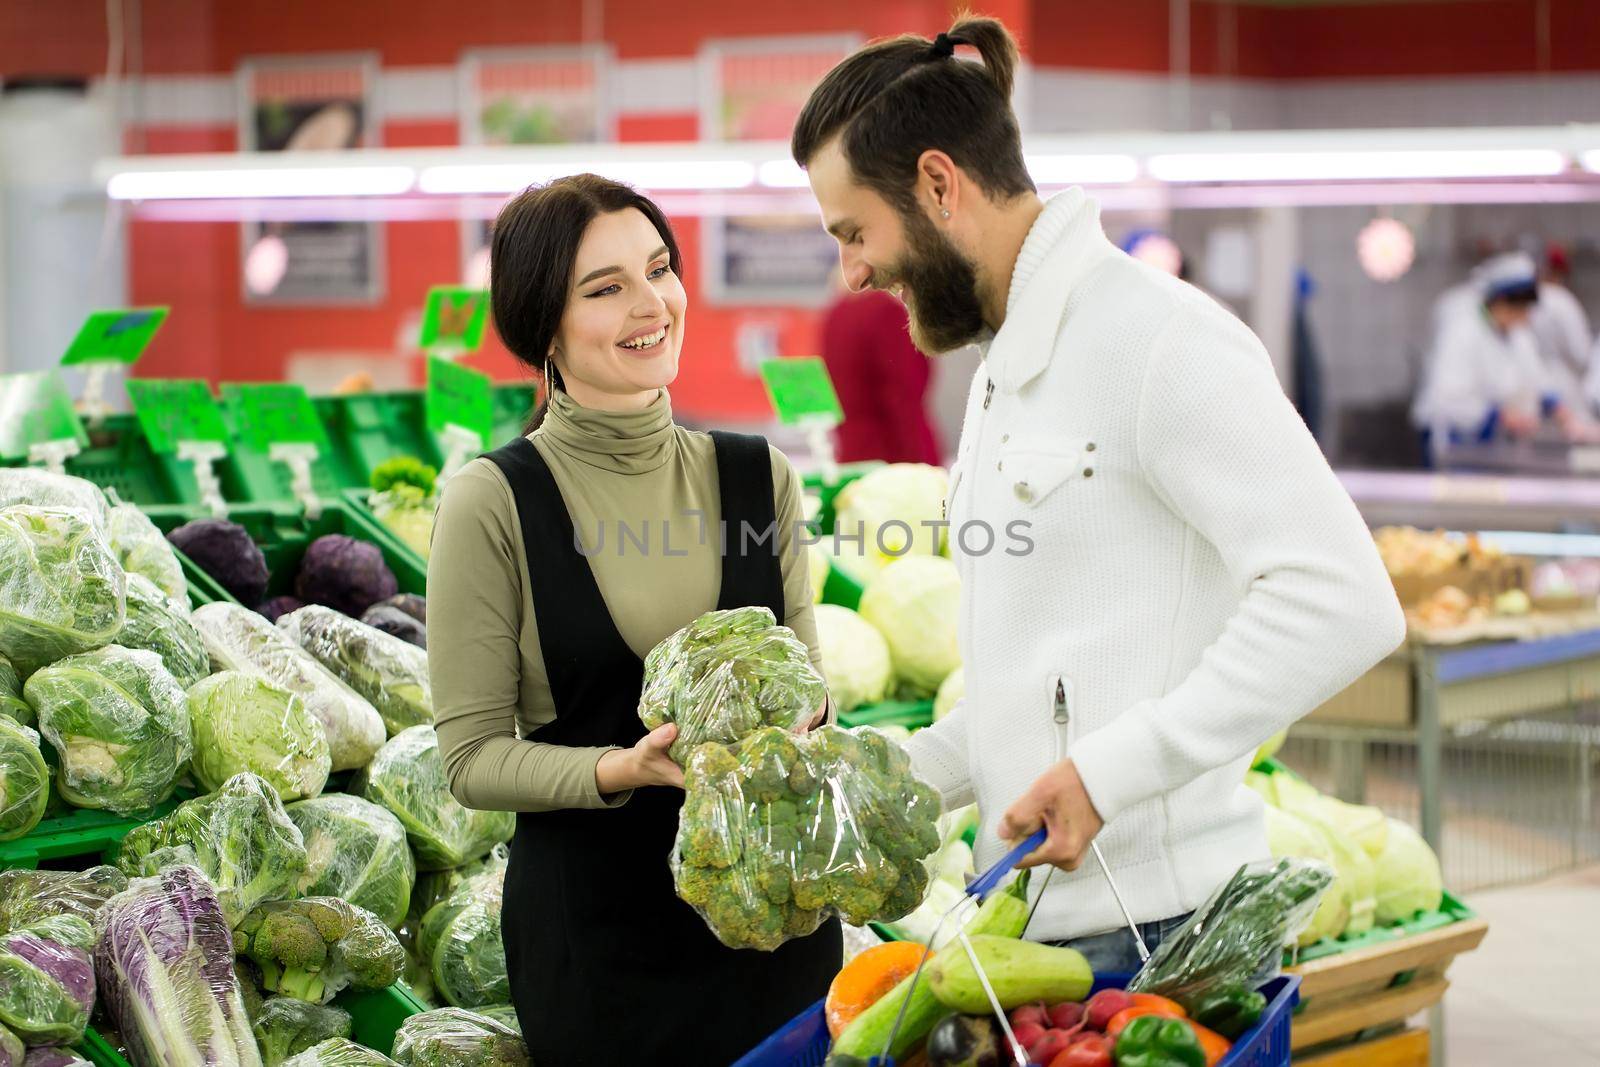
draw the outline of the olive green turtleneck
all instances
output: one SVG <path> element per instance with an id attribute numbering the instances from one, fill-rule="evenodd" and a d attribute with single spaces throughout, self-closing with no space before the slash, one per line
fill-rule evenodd
<path id="1" fill-rule="evenodd" d="M 452 789 L 462 804 L 481 809 L 534 811 L 621 803 L 627 797 L 601 798 L 595 782 L 595 765 L 605 748 L 578 748 L 522 740 L 558 715 L 547 681 L 530 591 L 529 568 L 512 490 L 494 462 L 480 458 L 461 468 L 444 489 L 434 528 L 428 579 L 430 672 L 440 746 Z M 675 424 L 665 389 L 650 406 L 638 412 L 607 412 L 583 407 L 556 390 L 546 419 L 530 436 L 552 473 L 622 639 L 642 658 L 654 645 L 717 604 L 721 576 L 718 479 L 713 439 Z M 774 448 L 771 457 L 788 626 L 805 642 L 820 669 L 805 550 L 795 551 L 794 532 L 802 517 L 800 482 L 784 455 Z M 635 537 L 619 536 L 619 523 L 627 526 Z"/>

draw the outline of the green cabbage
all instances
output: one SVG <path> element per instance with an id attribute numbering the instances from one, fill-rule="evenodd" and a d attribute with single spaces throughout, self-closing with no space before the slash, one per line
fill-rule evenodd
<path id="1" fill-rule="evenodd" d="M 487 853 L 496 844 L 510 840 L 515 830 L 515 814 L 508 811 L 484 811 L 462 807 L 451 795 L 433 726 L 419 725 L 401 732 L 383 746 L 357 780 L 353 791 L 389 810 L 405 826 L 420 871 L 458 867 Z"/>
<path id="2" fill-rule="evenodd" d="M 861 561 L 868 576 L 897 557 L 912 555 L 937 556 L 941 549 L 941 526 L 949 478 L 943 468 L 924 464 L 900 463 L 878 467 L 841 488 L 834 500 L 835 514 L 836 556 Z"/>
<path id="3" fill-rule="evenodd" d="M 0 509 L 22 504 L 51 509 L 74 509 L 83 513 L 94 527 L 103 533 L 107 529 L 109 508 L 104 492 L 93 483 L 81 478 L 30 467 L 0 468 Z"/>
<path id="4" fill-rule="evenodd" d="M 950 673 L 938 688 L 935 698 L 933 712 L 933 721 L 939 721 L 947 715 L 965 695 L 964 667 L 958 667 Z"/>
<path id="5" fill-rule="evenodd" d="M 405 921 L 416 875 L 415 863 L 403 825 L 390 811 L 357 796 L 333 793 L 287 806 L 287 813 L 302 834 L 307 853 L 307 868 L 297 888 L 302 896 L 336 896 L 371 912 L 392 929 L 398 929 Z"/>
<path id="6" fill-rule="evenodd" d="M 1386 844 L 1376 861 L 1376 920 L 1387 925 L 1409 919 L 1418 912 L 1438 910 L 1442 901 L 1442 875 L 1438 859 L 1431 848 L 1413 828 L 1398 820 L 1390 819 Z"/>
<path id="7" fill-rule="evenodd" d="M 850 712 L 860 705 L 883 701 L 893 681 L 893 669 L 888 645 L 881 634 L 855 611 L 838 605 L 818 604 L 814 610 L 824 673 L 835 710 L 840 713 Z"/>
<path id="8" fill-rule="evenodd" d="M 829 558 L 826 552 L 817 544 L 810 544 L 807 551 L 808 561 L 808 575 L 810 579 L 813 603 L 821 603 L 830 568 Z"/>
<path id="9" fill-rule="evenodd" d="M 428 962 L 435 989 L 446 1002 L 457 1007 L 469 1008 L 510 1002 L 505 952 L 501 932 L 501 919 L 505 866 L 492 863 L 485 871 L 460 884 L 450 896 L 430 909 L 423 919 L 418 939 L 419 955 Z"/>
<path id="10" fill-rule="evenodd" d="M 190 618 L 187 607 L 180 607 L 150 579 L 141 574 L 128 573 L 126 589 L 126 622 L 114 642 L 127 648 L 148 650 L 157 654 L 177 681 L 186 688 L 210 674 L 210 657 L 203 640 Z"/>
<path id="11" fill-rule="evenodd" d="M 122 815 L 142 811 L 166 799 L 187 765 L 193 750 L 187 695 L 154 652 L 111 646 L 63 659 L 35 673 L 25 685 L 25 696 L 38 713 L 40 731 L 59 754 L 59 790 L 63 798 L 76 806 L 110 810 Z"/>
<path id="12" fill-rule="evenodd" d="M 38 734 L 8 717 L 0 716 L 0 841 L 13 840 L 31 831 L 43 818 L 49 798 L 50 775 L 40 750 Z"/>
<path id="13" fill-rule="evenodd" d="M 194 772 L 202 787 L 213 792 L 235 774 L 250 771 L 266 780 L 285 802 L 319 795 L 330 773 L 331 761 L 324 729 L 297 695 L 258 676 L 236 671 L 224 671 L 204 679 L 191 688 L 188 695 L 195 747 Z"/>
<path id="14" fill-rule="evenodd" d="M 1275 734 L 1260 745 L 1252 759 L 1252 766 L 1256 765 L 1275 756 L 1287 739 L 1288 730 L 1286 729 Z"/>
<path id="15" fill-rule="evenodd" d="M 961 665 L 957 634 L 961 584 L 954 562 L 935 556 L 908 556 L 890 563 L 868 584 L 860 603 L 860 615 L 883 635 L 888 643 L 897 677 L 906 695 L 913 697 L 931 697 L 951 672 Z"/>
<path id="16" fill-rule="evenodd" d="M 8 716 L 24 726 L 36 726 L 36 717 L 32 709 L 22 697 L 22 683 L 15 668 L 4 656 L 0 656 L 0 715 Z"/>
<path id="17" fill-rule="evenodd" d="M 83 511 L 16 505 L 0 510 L 0 650 L 24 677 L 57 659 L 104 645 L 122 628 L 125 616 L 125 574 L 96 526 Z"/>
<path id="18" fill-rule="evenodd" d="M 188 585 L 175 551 L 165 537 L 138 506 L 122 503 L 110 508 L 108 528 L 109 544 L 128 575 L 141 575 L 148 579 L 176 604 L 186 605 L 188 600 Z"/>
<path id="19" fill-rule="evenodd" d="M 1294 858 L 1317 860 L 1336 870 L 1334 854 L 1326 836 L 1318 828 L 1294 816 L 1269 805 L 1265 809 L 1267 836 L 1272 855 L 1278 859 Z M 1345 930 L 1350 918 L 1350 899 L 1341 884 L 1341 878 L 1336 877 L 1323 894 L 1316 910 L 1307 926 L 1300 933 L 1297 945 L 1303 948 L 1325 938 L 1336 938 Z"/>

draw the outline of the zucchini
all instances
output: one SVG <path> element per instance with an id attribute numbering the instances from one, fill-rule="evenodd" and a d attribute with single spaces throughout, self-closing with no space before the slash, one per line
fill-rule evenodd
<path id="1" fill-rule="evenodd" d="M 973 955 L 977 957 L 1002 1009 L 1008 1010 L 1033 1001 L 1052 1005 L 1086 998 L 1093 984 L 1093 972 L 1083 955 L 1070 948 L 1050 946 L 1006 937 L 982 935 L 969 937 Z M 978 1015 L 993 1010 L 965 945 L 958 939 L 948 944 L 926 966 L 926 978 L 937 999 L 949 1009 Z"/>
<path id="2" fill-rule="evenodd" d="M 935 997 L 925 972 L 913 990 L 910 984 L 916 976 L 908 977 L 855 1018 L 839 1036 L 832 1050 L 832 1056 L 868 1058 L 882 1055 L 904 1000 L 910 999 L 890 1053 L 898 1059 L 921 1042 L 947 1010 Z M 1027 888 L 1030 872 L 1026 869 L 1006 889 L 992 894 L 963 929 L 968 936 L 981 935 L 1016 938 L 1021 935 L 1028 918 Z"/>

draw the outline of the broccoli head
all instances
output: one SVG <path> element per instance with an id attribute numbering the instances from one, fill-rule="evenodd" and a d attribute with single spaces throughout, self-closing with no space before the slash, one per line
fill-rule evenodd
<path id="1" fill-rule="evenodd" d="M 264 1002 L 253 1024 L 253 1030 L 265 1067 L 277 1067 L 286 1060 L 328 1039 L 350 1037 L 352 1032 L 352 1016 L 339 1008 L 309 1003 L 286 997 L 274 997 Z"/>
<path id="2" fill-rule="evenodd" d="M 424 1012 L 407 1018 L 396 1032 L 393 1051 L 396 1061 L 404 1067 L 524 1067 L 530 1062 L 528 1049 L 517 1030 L 488 1015 L 453 1007 Z"/>
<path id="3" fill-rule="evenodd" d="M 362 989 L 382 989 L 399 980 L 405 965 L 405 952 L 395 935 L 374 914 L 334 897 L 309 897 L 297 900 L 272 902 L 254 909 L 235 930 L 236 951 L 253 962 L 261 971 L 263 986 L 267 991 L 313 1003 L 325 1003 L 346 986 Z"/>

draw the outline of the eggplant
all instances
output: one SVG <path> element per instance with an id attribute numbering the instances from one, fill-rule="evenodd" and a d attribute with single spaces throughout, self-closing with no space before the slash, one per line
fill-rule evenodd
<path id="1" fill-rule="evenodd" d="M 1005 1061 L 1002 1053 L 1003 1039 L 995 1020 L 991 1016 L 955 1014 L 942 1019 L 929 1034 L 926 1046 L 926 1056 L 929 1067 L 1001 1067 Z"/>

